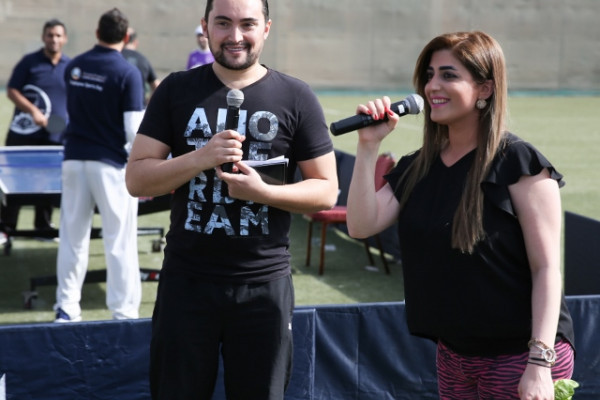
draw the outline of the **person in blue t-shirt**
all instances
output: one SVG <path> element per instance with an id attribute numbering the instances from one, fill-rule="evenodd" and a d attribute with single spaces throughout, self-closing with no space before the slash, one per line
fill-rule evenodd
<path id="1" fill-rule="evenodd" d="M 62 130 L 53 130 L 48 127 L 48 122 L 51 115 L 60 117 L 63 121 L 68 120 L 66 105 L 66 89 L 63 77 L 66 66 L 70 59 L 62 53 L 62 48 L 67 42 L 67 34 L 65 25 L 57 19 L 51 19 L 44 24 L 41 37 L 44 45 L 41 49 L 25 55 L 15 66 L 7 85 L 7 97 L 16 105 L 6 140 L 6 146 L 18 146 L 57 145 L 61 143 Z M 40 204 L 35 206 L 34 228 L 42 230 L 52 229 L 52 204 Z M 15 230 L 21 205 L 12 201 L 9 205 L 1 207 L 0 219 L 3 223 L 5 230 Z"/>
<path id="2" fill-rule="evenodd" d="M 7 86 L 7 96 L 15 105 L 15 110 L 6 141 L 6 145 L 55 145 L 61 143 L 62 131 L 50 133 L 47 128 L 50 115 L 59 115 L 64 121 L 68 120 L 66 105 L 66 90 L 63 75 L 70 58 L 62 53 L 62 48 L 67 42 L 67 34 L 65 26 L 62 22 L 56 19 L 51 19 L 44 24 L 42 35 L 44 47 L 39 50 L 24 56 L 15 66 Z"/>
<path id="3" fill-rule="evenodd" d="M 74 58 L 67 67 L 64 76 L 67 87 L 67 108 L 71 118 L 65 132 L 60 225 L 60 242 L 57 259 L 56 322 L 71 322 L 81 320 L 81 287 L 87 270 L 90 232 L 95 205 L 100 212 L 107 269 L 107 305 L 114 319 L 137 318 L 141 299 L 141 284 L 137 248 L 137 200 L 130 196 L 125 185 L 125 167 L 128 157 L 128 149 L 143 115 L 143 84 L 140 72 L 125 60 L 121 52 L 127 37 L 128 19 L 115 7 L 101 16 L 96 33 L 98 43 L 90 50 Z"/>

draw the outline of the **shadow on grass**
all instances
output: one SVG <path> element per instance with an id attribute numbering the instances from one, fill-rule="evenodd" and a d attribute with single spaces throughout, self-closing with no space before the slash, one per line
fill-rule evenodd
<path id="1" fill-rule="evenodd" d="M 315 224 L 314 228 L 310 267 L 305 267 L 306 262 L 308 222 L 299 215 L 294 215 L 290 237 L 291 241 L 292 267 L 296 293 L 296 305 L 334 304 L 361 303 L 400 301 L 404 299 L 402 272 L 401 265 L 388 256 L 388 262 L 391 272 L 390 276 L 386 274 L 378 250 L 371 248 L 375 265 L 369 265 L 369 261 L 362 242 L 350 238 L 338 229 L 328 229 L 326 245 L 330 248 L 325 252 L 324 275 L 318 275 L 319 260 L 320 224 Z"/>

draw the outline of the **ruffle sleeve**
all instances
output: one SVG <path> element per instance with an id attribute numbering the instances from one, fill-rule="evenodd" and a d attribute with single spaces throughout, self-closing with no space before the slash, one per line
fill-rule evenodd
<path id="1" fill-rule="evenodd" d="M 511 214 L 515 215 L 507 186 L 514 184 L 523 176 L 534 176 L 540 173 L 544 169 L 548 169 L 551 178 L 557 181 L 559 187 L 564 186 L 563 175 L 559 173 L 545 156 L 541 153 L 531 144 L 512 134 L 507 134 L 505 141 L 494 160 L 488 175 L 482 184 L 482 188 L 486 196 L 493 204 Z"/>
<path id="2" fill-rule="evenodd" d="M 396 165 L 388 174 L 384 175 L 384 177 L 389 184 L 394 189 L 395 195 L 400 200 L 400 195 L 403 191 L 401 187 L 398 187 L 398 184 L 404 173 L 409 167 L 415 159 L 420 151 L 419 149 L 415 152 L 404 156 L 402 156 Z"/>

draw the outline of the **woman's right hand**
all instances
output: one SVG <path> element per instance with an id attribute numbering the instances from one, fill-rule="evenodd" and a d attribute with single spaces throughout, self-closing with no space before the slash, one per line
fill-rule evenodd
<path id="1" fill-rule="evenodd" d="M 369 142 L 379 143 L 392 131 L 394 130 L 400 117 L 390 109 L 391 101 L 387 95 L 381 98 L 369 101 L 366 105 L 360 104 L 357 108 L 357 114 L 366 114 L 371 116 L 376 121 L 383 121 L 385 122 L 373 124 L 358 130 L 359 137 L 359 141 L 364 143 Z"/>

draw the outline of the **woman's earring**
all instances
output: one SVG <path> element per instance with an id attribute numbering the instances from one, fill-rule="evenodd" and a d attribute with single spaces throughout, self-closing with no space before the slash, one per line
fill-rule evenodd
<path id="1" fill-rule="evenodd" d="M 476 108 L 480 110 L 484 109 L 487 105 L 487 101 L 484 99 L 478 99 L 476 103 Z"/>

